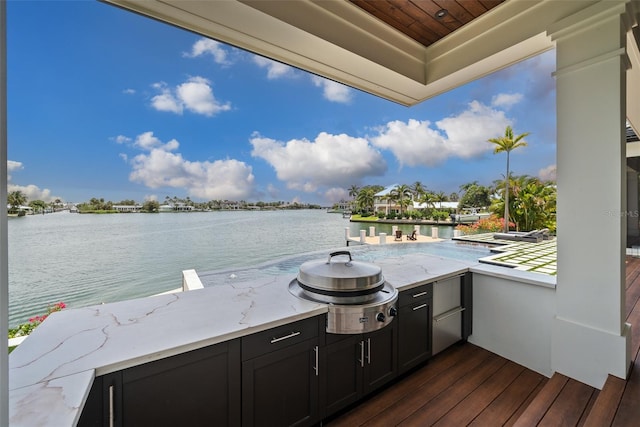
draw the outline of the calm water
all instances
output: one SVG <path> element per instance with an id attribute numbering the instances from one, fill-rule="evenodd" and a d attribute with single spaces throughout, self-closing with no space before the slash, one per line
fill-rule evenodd
<path id="1" fill-rule="evenodd" d="M 245 211 L 177 214 L 154 214 L 85 215 L 62 213 L 9 219 L 8 229 L 9 249 L 9 324 L 13 326 L 45 311 L 48 304 L 63 301 L 70 307 L 78 307 L 151 295 L 180 287 L 182 269 L 209 271 L 251 266 L 273 260 L 319 250 L 329 250 L 345 246 L 345 227 L 349 227 L 352 236 L 358 236 L 360 228 L 368 230 L 368 224 L 350 222 L 339 214 L 329 214 L 321 210 L 250 212 Z M 450 237 L 452 230 L 448 227 L 439 227 L 439 237 Z M 391 233 L 391 225 L 378 225 L 375 231 Z M 431 226 L 422 226 L 422 234 L 431 235 Z M 411 232 L 413 225 L 399 227 L 405 232 Z"/>

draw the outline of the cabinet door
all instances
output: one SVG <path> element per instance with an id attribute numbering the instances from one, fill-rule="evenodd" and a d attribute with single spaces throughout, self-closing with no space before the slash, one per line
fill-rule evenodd
<path id="1" fill-rule="evenodd" d="M 79 421 L 78 426 L 170 426 L 185 425 L 196 426 L 201 425 L 240 426 L 240 344 L 238 339 L 159 360 L 101 376 L 96 378 Z"/>
<path id="2" fill-rule="evenodd" d="M 321 354 L 321 376 L 322 380 L 321 393 L 321 405 L 324 409 L 323 416 L 328 416 L 355 402 L 361 397 L 363 388 L 363 376 L 365 349 L 361 334 L 353 335 L 337 336 L 327 334 L 333 342 L 325 346 Z"/>
<path id="3" fill-rule="evenodd" d="M 363 335 L 363 341 L 365 355 L 364 376 L 363 381 L 364 385 L 363 392 L 366 394 L 380 387 L 395 378 L 397 373 L 397 322 L 393 321 L 391 325 L 374 332 Z"/>
<path id="4" fill-rule="evenodd" d="M 122 372 L 122 425 L 151 425 L 155 426 L 202 425 L 239 426 L 240 422 L 240 348 L 239 341 L 235 340 L 127 369 Z"/>
<path id="5" fill-rule="evenodd" d="M 242 367 L 242 426 L 274 426 L 311 425 L 319 420 L 318 401 L 319 378 L 318 373 L 318 342 L 317 338 L 286 347 L 243 362 Z"/>
<path id="6" fill-rule="evenodd" d="M 399 311 L 398 322 L 398 359 L 399 375 L 423 362 L 427 360 L 431 357 L 432 349 L 432 320 L 431 299 L 425 299 L 407 306 L 401 307 Z"/>

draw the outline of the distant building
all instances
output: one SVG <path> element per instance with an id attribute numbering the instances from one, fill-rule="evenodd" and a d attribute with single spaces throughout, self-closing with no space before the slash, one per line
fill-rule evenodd
<path id="1" fill-rule="evenodd" d="M 179 203 L 174 205 L 170 204 L 165 204 L 160 206 L 158 210 L 158 212 L 188 212 L 193 210 L 195 208 L 192 206 L 181 203 Z"/>
<path id="2" fill-rule="evenodd" d="M 142 207 L 141 205 L 112 205 L 112 209 L 117 211 L 120 212 L 131 212 L 136 213 L 141 211 Z"/>
<path id="3" fill-rule="evenodd" d="M 387 187 L 383 190 L 375 194 L 374 207 L 375 212 L 383 213 L 387 215 L 390 213 L 400 213 L 400 206 L 387 197 L 398 187 L 398 184 L 394 184 Z M 458 202 L 435 202 L 430 206 L 425 203 L 420 203 L 415 200 L 413 194 L 411 197 L 411 203 L 406 208 L 407 211 L 416 210 L 423 210 L 429 207 L 433 207 L 440 209 L 458 209 Z"/>

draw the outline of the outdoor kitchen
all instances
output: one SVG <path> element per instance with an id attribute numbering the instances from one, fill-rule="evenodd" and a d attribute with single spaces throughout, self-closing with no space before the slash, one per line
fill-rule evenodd
<path id="1" fill-rule="evenodd" d="M 202 289 L 57 312 L 11 355 L 11 425 L 32 425 L 36 415 L 41 424 L 92 425 L 134 423 L 136 419 L 152 420 L 157 418 L 139 408 L 150 408 L 164 423 L 172 419 L 189 420 L 187 413 L 207 414 L 228 425 L 256 425 L 313 424 L 357 401 L 425 362 L 437 352 L 456 342 L 464 339 L 497 352 L 487 334 L 502 333 L 501 345 L 522 336 L 492 323 L 491 313 L 503 311 L 502 302 L 488 303 L 494 283 L 511 288 L 499 292 L 518 292 L 527 303 L 527 292 L 551 294 L 555 291 L 552 277 L 425 254 L 397 255 L 368 262 L 365 248 L 353 252 L 311 254 L 306 262 L 256 268 L 199 275 L 185 271 L 185 280 L 205 283 Z M 549 360 L 529 360 L 546 339 L 544 330 L 517 351 L 524 352 L 521 363 L 549 376 Z M 551 323 L 552 313 L 542 310 L 519 315 L 523 322 Z M 156 405 L 162 393 L 174 393 L 175 405 Z M 201 408 L 188 411 L 170 412 L 176 408 Z M 198 389 L 208 397 L 196 400 Z M 487 337 L 488 346 L 474 338 Z M 205 402 L 221 402 L 219 407 Z M 31 409 L 35 404 L 39 409 L 36 414 Z"/>

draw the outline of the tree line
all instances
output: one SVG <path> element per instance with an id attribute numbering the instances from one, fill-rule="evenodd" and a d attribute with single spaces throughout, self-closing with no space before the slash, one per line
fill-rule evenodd
<path id="1" fill-rule="evenodd" d="M 501 218 L 508 218 L 504 223 L 505 231 L 508 231 L 509 223 L 515 224 L 516 230 L 531 230 L 545 228 L 556 231 L 556 182 L 542 180 L 527 175 L 515 176 L 510 172 L 510 152 L 515 149 L 526 146 L 524 139 L 529 133 L 525 133 L 515 136 L 511 127 L 507 126 L 503 137 L 489 139 L 488 142 L 495 145 L 494 154 L 507 153 L 506 172 L 504 179 L 495 181 L 489 186 L 484 186 L 475 181 L 460 186 L 461 195 L 455 192 L 447 196 L 444 192 L 430 190 L 418 180 L 413 185 L 400 184 L 380 199 L 399 208 L 401 218 L 404 210 L 414 202 L 426 205 L 427 209 L 433 210 L 429 215 L 436 220 L 449 215 L 445 212 L 438 213 L 437 204 L 441 202 L 452 201 L 458 202 L 458 210 L 466 208 L 490 211 Z M 365 214 L 373 213 L 376 195 L 385 187 L 374 185 L 359 187 L 353 184 L 349 189 L 349 194 L 357 210 Z"/>
<path id="2" fill-rule="evenodd" d="M 166 205 L 181 206 L 189 206 L 197 211 L 219 210 L 232 208 L 239 209 L 321 209 L 321 205 L 298 203 L 289 203 L 282 201 L 265 202 L 261 201 L 256 202 L 220 200 L 212 200 L 205 202 L 195 202 L 188 197 L 184 198 L 166 196 L 164 201 Z M 8 212 L 12 214 L 20 214 L 22 206 L 29 206 L 36 213 L 44 213 L 48 207 L 52 212 L 63 208 L 64 204 L 59 198 L 48 203 L 41 200 L 28 201 L 27 196 L 19 190 L 8 193 Z M 85 213 L 100 212 L 116 212 L 113 205 L 138 206 L 138 201 L 127 199 L 116 202 L 94 197 L 87 201 L 75 205 L 79 212 Z M 141 212 L 160 212 L 160 202 L 156 200 L 147 200 L 141 204 Z"/>
<path id="3" fill-rule="evenodd" d="M 54 211 L 63 204 L 60 199 L 56 199 L 48 203 L 42 200 L 37 200 L 29 201 L 25 194 L 21 190 L 16 190 L 8 193 L 7 197 L 8 211 L 11 214 L 20 214 L 22 206 L 28 206 L 35 212 L 44 212 L 47 208 L 47 207 Z"/>

